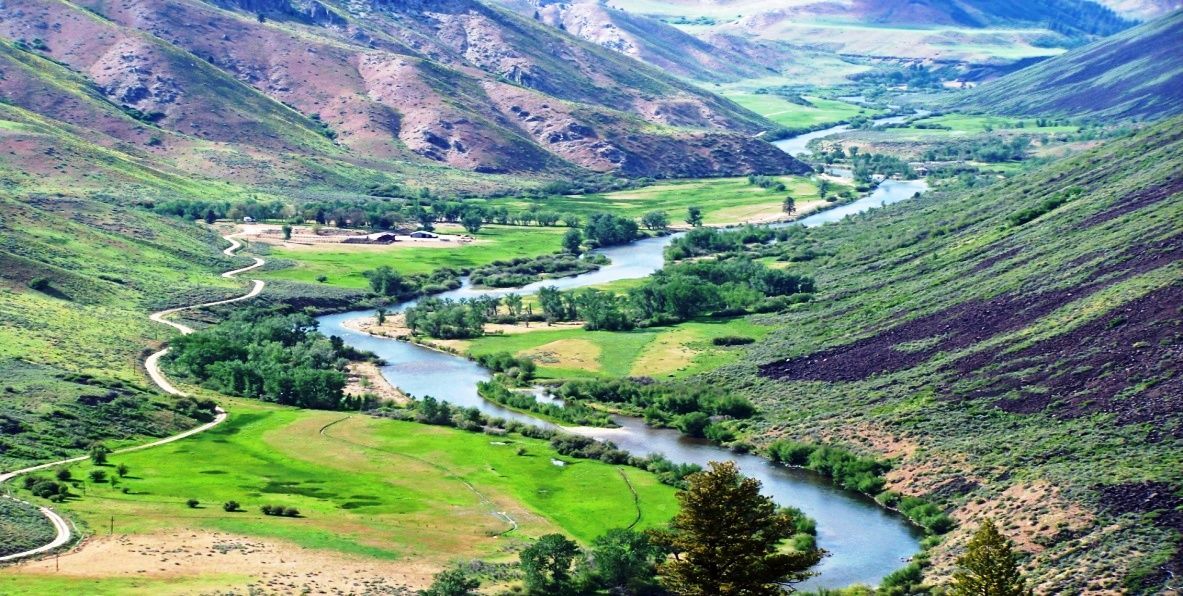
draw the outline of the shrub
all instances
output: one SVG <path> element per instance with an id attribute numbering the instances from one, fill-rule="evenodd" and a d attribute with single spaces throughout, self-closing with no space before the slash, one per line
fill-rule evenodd
<path id="1" fill-rule="evenodd" d="M 716 346 L 730 346 L 745 345 L 754 343 L 755 339 L 754 338 L 739 336 L 722 336 L 720 337 L 716 337 L 712 339 L 712 344 Z"/>
<path id="2" fill-rule="evenodd" d="M 237 501 L 231 500 L 223 503 L 223 510 L 227 512 L 236 512 L 241 511 L 241 506 Z"/>
<path id="3" fill-rule="evenodd" d="M 292 507 L 288 507 L 283 509 L 282 515 L 288 517 L 299 517 L 300 513 L 296 508 Z"/>
<path id="4" fill-rule="evenodd" d="M 198 499 L 193 498 L 189 498 L 186 502 L 187 507 L 193 509 L 198 507 L 200 503 Z"/>
<path id="5" fill-rule="evenodd" d="M 72 477 L 72 473 L 68 468 L 64 467 L 60 467 L 55 470 L 55 476 L 58 480 L 63 481 L 69 481 Z"/>
<path id="6" fill-rule="evenodd" d="M 94 469 L 89 472 L 89 477 L 93 483 L 101 483 L 106 481 L 106 471 L 99 469 Z"/>

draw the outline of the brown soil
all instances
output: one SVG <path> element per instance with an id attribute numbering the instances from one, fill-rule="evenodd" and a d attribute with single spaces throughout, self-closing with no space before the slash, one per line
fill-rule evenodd
<path id="1" fill-rule="evenodd" d="M 362 395 L 367 393 L 372 394 L 383 400 L 399 403 L 406 403 L 407 399 L 406 395 L 397 388 L 390 384 L 388 380 L 382 375 L 379 367 L 371 362 L 352 362 L 348 368 L 348 379 L 344 392 L 348 395 Z"/>
<path id="2" fill-rule="evenodd" d="M 438 567 L 421 561 L 379 561 L 307 549 L 286 543 L 225 533 L 202 531 L 181 531 L 176 533 L 104 537 L 89 540 L 77 549 L 61 556 L 57 563 L 50 558 L 20 566 L 21 574 L 41 574 L 82 578 L 102 578 L 125 577 L 182 580 L 204 576 L 246 576 L 240 585 L 225 585 L 226 589 L 246 589 L 253 593 L 275 594 L 308 593 L 373 594 L 410 594 L 413 588 L 428 586 Z"/>

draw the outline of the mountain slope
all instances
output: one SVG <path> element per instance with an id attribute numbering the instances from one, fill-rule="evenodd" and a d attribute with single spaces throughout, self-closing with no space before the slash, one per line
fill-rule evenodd
<path id="1" fill-rule="evenodd" d="M 199 141 L 282 160 L 323 159 L 379 174 L 439 166 L 491 173 L 555 174 L 583 169 L 637 176 L 676 176 L 800 170 L 802 166 L 753 136 L 776 126 L 734 104 L 618 54 L 505 11 L 467 0 L 432 3 L 386 1 L 292 3 L 287 0 L 229 0 L 213 5 L 194 0 L 133 0 L 128 2 L 12 0 L 0 20 L 0 36 L 9 40 L 0 68 L 23 71 L 22 80 L 36 79 L 46 69 L 27 53 L 66 65 L 76 79 L 70 105 L 47 106 L 14 80 L 1 88 L 7 101 L 34 111 L 55 109 L 55 118 L 72 123 L 116 105 L 146 124 L 185 139 L 184 145 Z M 120 125 L 101 132 L 120 141 L 144 143 L 145 128 Z M 676 155 L 693 155 L 688 165 Z"/>
<path id="2" fill-rule="evenodd" d="M 757 434 L 768 442 L 781 437 L 835 443 L 894 461 L 887 489 L 942 503 L 962 525 L 934 551 L 932 577 L 946 577 L 961 545 L 983 516 L 996 517 L 1018 544 L 1039 593 L 1076 593 L 1125 589 L 1141 594 L 1180 588 L 1183 552 L 1177 548 L 1183 521 L 1177 509 L 1183 484 L 1183 341 L 1183 118 L 1176 118 L 1033 172 L 982 187 L 941 190 L 836 224 L 800 231 L 772 253 L 798 273 L 815 276 L 823 293 L 793 312 L 754 319 L 774 329 L 734 364 L 710 374 L 722 386 L 739 388 L 769 415 Z"/>
<path id="3" fill-rule="evenodd" d="M 1183 112 L 1183 65 L 1178 58 L 1183 32 L 1183 10 L 1024 69 L 975 89 L 956 101 L 956 105 L 998 113 L 1050 116 L 1086 116 L 1102 118 L 1159 118 Z"/>

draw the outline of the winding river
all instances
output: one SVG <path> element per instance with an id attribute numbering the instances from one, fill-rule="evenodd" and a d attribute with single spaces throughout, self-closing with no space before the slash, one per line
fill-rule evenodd
<path id="1" fill-rule="evenodd" d="M 621 448 L 639 455 L 661 453 L 674 462 L 704 465 L 710 461 L 729 460 L 737 462 L 743 472 L 762 481 L 765 492 L 782 504 L 796 506 L 818 522 L 818 544 L 830 553 L 815 570 L 820 574 L 799 587 L 804 589 L 835 588 L 858 584 L 874 585 L 919 551 L 919 532 L 904 519 L 878 506 L 871 498 L 837 489 L 826 479 L 808 471 L 778 465 L 754 455 L 741 455 L 699 440 L 690 439 L 673 430 L 649 428 L 636 418 L 618 417 L 619 429 L 577 428 L 569 431 L 613 442 Z M 546 427 L 552 424 L 483 400 L 476 392 L 476 383 L 492 378 L 489 372 L 468 359 L 401 341 L 367 335 L 344 326 L 346 321 L 373 315 L 368 309 L 319 317 L 321 332 L 342 337 L 348 345 L 377 354 L 387 363 L 381 372 L 392 383 L 413 396 L 430 395 L 459 406 L 474 407 L 488 414 Z M 529 294 L 544 286 L 572 289 L 617 280 L 644 277 L 663 266 L 663 250 L 675 236 L 665 236 L 598 251 L 611 258 L 611 264 L 584 275 L 543 281 L 512 289 L 483 290 L 465 286 L 438 296 L 455 299 L 480 295 Z M 906 199 L 928 188 L 923 181 L 886 181 L 863 199 L 786 224 L 821 225 L 873 207 Z M 804 136 L 816 137 L 835 132 L 830 129 Z M 402 310 L 413 302 L 399 304 L 394 311 Z"/>

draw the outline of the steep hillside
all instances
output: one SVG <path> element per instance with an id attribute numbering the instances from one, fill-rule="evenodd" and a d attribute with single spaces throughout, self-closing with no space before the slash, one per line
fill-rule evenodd
<path id="1" fill-rule="evenodd" d="M 352 3 L 226 0 L 216 6 L 195 0 L 137 0 L 127 3 L 14 0 L 0 17 L 0 37 L 7 40 L 0 55 L 0 67 L 6 74 L 0 93 L 9 103 L 65 122 L 95 129 L 115 141 L 171 149 L 177 163 L 195 158 L 196 146 L 212 144 L 242 154 L 246 161 L 282 162 L 282 170 L 307 170 L 309 159 L 329 168 L 402 175 L 437 166 L 487 173 L 554 174 L 584 170 L 638 176 L 675 176 L 799 170 L 802 166 L 752 136 L 776 126 L 732 103 L 621 55 L 507 11 L 466 0 L 433 3 L 373 1 Z M 268 168 L 250 164 L 242 181 Z M 51 89 L 50 99 L 34 90 Z"/>
<path id="2" fill-rule="evenodd" d="M 801 231 L 772 250 L 795 272 L 815 276 L 822 291 L 814 301 L 785 313 L 752 319 L 775 329 L 735 363 L 709 375 L 724 386 L 738 388 L 770 415 L 754 435 L 768 442 L 780 437 L 836 443 L 894 461 L 887 489 L 941 503 L 963 524 L 934 552 L 932 578 L 947 577 L 958 548 L 981 517 L 995 516 L 1023 552 L 1039 593 L 1069 593 L 1125 589 L 1142 594 L 1181 588 L 1183 550 L 1177 549 L 1183 522 L 1179 514 L 1183 474 L 1183 209 L 1183 118 L 1176 118 L 1043 169 L 981 188 L 938 191 L 833 225 Z"/>
<path id="3" fill-rule="evenodd" d="M 959 106 L 999 113 L 1051 116 L 1085 116 L 1101 118 L 1160 118 L 1183 112 L 1183 65 L 1178 58 L 1183 32 L 1183 10 L 1017 72 L 977 88 L 955 102 Z"/>
<path id="4" fill-rule="evenodd" d="M 141 351 L 169 335 L 167 328 L 147 320 L 147 312 L 195 296 L 226 296 L 242 292 L 238 283 L 220 278 L 216 272 L 233 264 L 219 253 L 223 242 L 210 230 L 115 204 L 56 195 L 37 195 L 18 200 L 0 192 L 0 374 L 3 396 L 0 400 L 0 469 L 9 470 L 27 463 L 78 454 L 95 441 L 167 434 L 196 424 L 200 414 L 188 404 L 164 397 L 148 387 L 139 371 Z"/>

